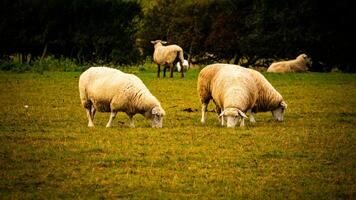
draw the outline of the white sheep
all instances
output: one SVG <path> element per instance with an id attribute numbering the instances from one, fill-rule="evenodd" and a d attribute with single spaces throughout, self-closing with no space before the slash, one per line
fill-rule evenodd
<path id="1" fill-rule="evenodd" d="M 183 70 L 186 70 L 187 71 L 190 67 L 188 60 L 184 59 L 183 66 Z M 180 62 L 177 62 L 176 67 L 177 67 L 177 71 L 180 72 L 181 72 L 182 66 L 181 68 Z"/>
<path id="2" fill-rule="evenodd" d="M 249 71 L 251 76 L 254 78 L 256 85 L 258 89 L 258 97 L 254 106 L 252 109 L 248 110 L 249 115 L 251 123 L 255 123 L 255 120 L 252 114 L 252 113 L 263 112 L 271 111 L 272 113 L 273 118 L 278 121 L 283 121 L 283 116 L 284 112 L 287 107 L 287 105 L 282 96 L 271 84 L 261 73 L 255 70 L 246 68 L 242 68 Z"/>
<path id="3" fill-rule="evenodd" d="M 294 72 L 304 72 L 308 70 L 308 66 L 312 65 L 311 64 L 311 59 L 305 54 L 300 54 L 296 59 L 292 60 L 276 62 L 271 64 L 267 70 L 267 72 L 279 73 Z"/>
<path id="4" fill-rule="evenodd" d="M 264 77 L 258 72 L 254 70 L 235 65 L 225 64 L 213 64 L 207 66 L 199 72 L 198 83 L 198 92 L 202 106 L 202 115 L 201 122 L 205 124 L 207 107 L 210 100 L 213 99 L 216 106 L 216 110 L 221 120 L 222 125 L 224 125 L 224 117 L 226 118 L 228 127 L 234 127 L 239 119 L 241 120 L 240 126 L 244 126 L 244 118 L 247 118 L 245 112 L 250 113 L 250 122 L 254 124 L 255 120 L 253 117 L 252 112 L 272 111 L 273 117 L 278 121 L 282 121 L 284 110 L 287 106 L 282 97 Z"/>
<path id="5" fill-rule="evenodd" d="M 144 115 L 147 119 L 151 119 L 153 127 L 162 128 L 163 118 L 165 112 L 161 106 L 159 101 L 153 96 L 141 80 L 135 75 L 125 73 L 113 68 L 103 67 L 92 67 L 82 73 L 79 79 L 79 89 L 81 102 L 87 113 L 88 121 L 88 127 L 94 127 L 93 119 L 96 111 L 103 112 L 111 112 L 110 118 L 106 126 L 107 127 L 112 127 L 112 122 L 118 112 L 124 112 L 129 116 L 130 122 L 130 127 L 134 127 L 133 116 L 138 113 Z"/>
<path id="6" fill-rule="evenodd" d="M 151 41 L 151 42 L 154 46 L 153 61 L 158 65 L 158 69 L 157 76 L 158 78 L 160 75 L 160 66 L 164 64 L 164 68 L 163 75 L 165 78 L 166 74 L 166 69 L 170 67 L 170 76 L 172 79 L 173 75 L 173 69 L 176 63 L 180 62 L 181 66 L 184 66 L 184 60 L 183 49 L 177 45 L 172 45 L 164 46 L 162 45 L 168 43 L 160 40 Z M 181 73 L 181 77 L 184 77 L 184 70 L 182 70 Z"/>

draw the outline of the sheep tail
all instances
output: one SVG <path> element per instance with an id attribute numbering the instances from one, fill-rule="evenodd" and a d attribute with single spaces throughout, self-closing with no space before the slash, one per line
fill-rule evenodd
<path id="1" fill-rule="evenodd" d="M 183 66 L 184 58 L 184 56 L 183 51 L 179 51 L 177 54 L 177 56 L 178 56 L 182 66 Z"/>

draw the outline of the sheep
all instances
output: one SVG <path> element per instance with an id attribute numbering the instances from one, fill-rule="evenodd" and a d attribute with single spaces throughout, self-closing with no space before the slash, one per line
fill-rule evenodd
<path id="1" fill-rule="evenodd" d="M 278 121 L 283 121 L 283 115 L 284 111 L 287 106 L 282 97 L 264 77 L 262 74 L 254 70 L 245 68 L 237 65 L 225 64 L 212 64 L 203 68 L 199 74 L 197 86 L 198 92 L 202 106 L 202 115 L 201 122 L 204 124 L 206 120 L 207 105 L 212 98 L 216 106 L 216 111 L 221 119 L 221 124 L 224 125 L 224 116 L 227 120 L 227 127 L 234 127 L 239 119 L 241 121 L 240 126 L 244 126 L 244 119 L 247 118 L 246 111 L 250 116 L 250 123 L 256 123 L 252 113 L 271 111 L 274 118 Z"/>
<path id="2" fill-rule="evenodd" d="M 172 79 L 173 75 L 173 68 L 177 62 L 180 62 L 181 66 L 184 66 L 184 60 L 183 49 L 177 45 L 172 45 L 164 46 L 162 45 L 168 43 L 160 40 L 151 41 L 151 42 L 154 46 L 153 61 L 158 65 L 158 69 L 157 76 L 159 79 L 160 75 L 160 65 L 165 65 L 163 73 L 164 78 L 166 75 L 166 69 L 170 67 L 170 76 Z M 181 72 L 181 76 L 183 79 L 184 75 L 183 69 Z"/>
<path id="3" fill-rule="evenodd" d="M 132 74 L 128 74 L 116 69 L 105 67 L 91 67 L 80 75 L 79 82 L 79 88 L 81 103 L 86 110 L 87 116 L 89 121 L 88 123 L 88 127 L 94 127 L 93 119 L 96 111 L 103 112 L 112 112 L 106 127 L 112 127 L 112 122 L 118 112 L 125 112 L 129 117 L 130 123 L 130 127 L 134 127 L 133 115 L 139 113 L 152 121 L 152 127 L 161 128 L 163 123 L 163 119 L 165 112 L 160 103 L 150 92 L 141 80 L 136 76 Z"/>
<path id="4" fill-rule="evenodd" d="M 249 118 L 250 116 L 250 122 L 255 124 L 255 120 L 253 116 L 253 113 L 271 111 L 273 118 L 277 121 L 283 121 L 283 118 L 284 112 L 288 105 L 287 104 L 284 100 L 282 96 L 271 84 L 261 73 L 253 69 L 243 68 L 249 71 L 251 76 L 253 76 L 258 89 L 258 97 L 254 106 L 252 109 L 248 110 Z"/>
<path id="5" fill-rule="evenodd" d="M 267 70 L 267 72 L 279 73 L 294 72 L 303 72 L 307 71 L 309 66 L 311 66 L 311 59 L 305 54 L 300 54 L 296 59 L 287 61 L 276 62 L 271 64 Z"/>
<path id="6" fill-rule="evenodd" d="M 188 70 L 190 67 L 188 60 L 184 59 L 183 66 L 183 70 Z M 181 68 L 180 62 L 178 62 L 176 63 L 177 71 L 180 72 L 181 72 L 182 66 Z"/>

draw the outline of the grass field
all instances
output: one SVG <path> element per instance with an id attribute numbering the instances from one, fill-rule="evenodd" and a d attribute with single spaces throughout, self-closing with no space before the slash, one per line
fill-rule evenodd
<path id="1" fill-rule="evenodd" d="M 104 128 L 109 118 L 109 113 L 98 113 L 94 121 L 96 127 L 88 129 L 86 114 L 80 103 L 77 83 L 80 72 L 46 72 L 42 75 L 31 73 L 18 74 L 5 72 L 0 73 L 0 199 L 44 199 L 63 198 L 86 199 L 114 199 L 118 198 L 139 199 L 356 199 L 356 74 L 330 73 L 279 74 L 265 74 L 266 77 L 283 96 L 288 105 L 283 123 L 274 122 L 270 113 L 258 113 L 255 117 L 257 122 L 254 126 L 247 122 L 244 128 L 227 129 L 220 126 L 215 113 L 209 112 L 206 126 L 200 123 L 200 105 L 196 90 L 196 82 L 198 70 L 190 70 L 182 80 L 176 73 L 174 78 L 157 79 L 154 70 L 140 70 L 135 68 L 124 70 L 137 74 L 160 101 L 167 114 L 163 129 L 151 129 L 149 121 L 138 115 L 134 116 L 136 128 L 129 128 L 128 118 L 123 112 L 118 115 L 112 128 Z M 213 110 L 214 106 L 210 105 L 208 110 Z"/>

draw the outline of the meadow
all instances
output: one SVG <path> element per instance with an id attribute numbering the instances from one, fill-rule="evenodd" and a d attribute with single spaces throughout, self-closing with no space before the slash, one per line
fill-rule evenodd
<path id="1" fill-rule="evenodd" d="M 88 128 L 85 111 L 80 104 L 78 88 L 78 79 L 81 72 L 68 72 L 20 73 L 0 72 L 0 199 L 56 199 L 60 198 L 81 199 L 290 199 L 356 199 L 356 74 L 334 73 L 263 74 L 283 96 L 288 105 L 283 122 L 274 122 L 270 113 L 259 113 L 255 115 L 257 123 L 252 126 L 247 120 L 246 127 L 230 129 L 221 127 L 213 110 L 214 106 L 210 103 L 206 125 L 200 123 L 200 104 L 196 90 L 196 82 L 199 69 L 191 69 L 182 80 L 176 72 L 174 78 L 156 78 L 155 69 L 133 68 L 124 68 L 123 71 L 133 73 L 140 77 L 150 90 L 160 101 L 167 114 L 162 129 L 152 129 L 149 122 L 139 115 L 134 116 L 136 128 L 129 128 L 128 118 L 125 114 L 119 113 L 112 128 L 104 128 L 109 118 L 109 113 L 97 113 L 94 122 L 95 128 Z"/>

